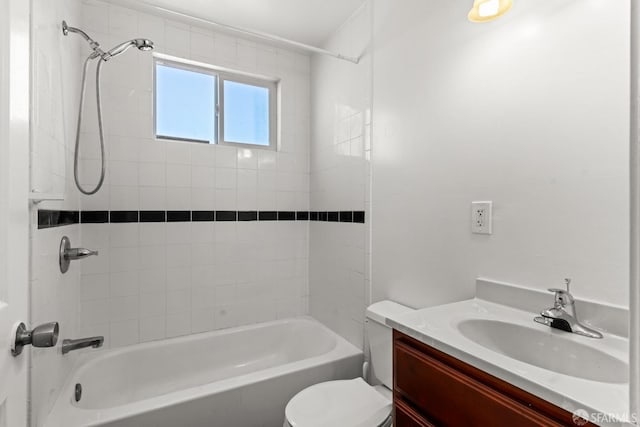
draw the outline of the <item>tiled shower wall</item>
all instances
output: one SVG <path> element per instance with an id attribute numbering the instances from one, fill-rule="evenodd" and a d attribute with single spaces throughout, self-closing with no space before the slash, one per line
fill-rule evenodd
<path id="1" fill-rule="evenodd" d="M 131 38 L 145 37 L 154 41 L 157 52 L 242 71 L 280 78 L 281 104 L 279 114 L 281 123 L 279 147 L 277 151 L 154 140 L 152 117 L 152 55 L 134 49 L 106 63 L 103 69 L 104 111 L 108 156 L 107 176 L 104 187 L 97 195 L 82 197 L 82 210 L 136 211 L 145 210 L 245 210 L 292 211 L 309 209 L 309 56 L 261 44 L 141 12 L 94 1 L 84 1 L 79 25 L 106 48 Z M 106 346 L 119 346 L 307 313 L 308 223 L 299 221 L 274 222 L 197 222 L 82 224 L 82 246 L 101 251 L 100 255 L 82 262 L 79 320 L 82 335 L 104 335 Z M 89 85 L 88 120 L 82 128 L 86 146 L 82 151 L 82 181 L 87 185 L 95 184 L 99 172 L 95 115 L 89 111 L 95 89 Z"/>
<path id="2" fill-rule="evenodd" d="M 31 190 L 64 196 L 64 201 L 46 202 L 32 207 L 31 236 L 31 266 L 30 270 L 31 308 L 29 325 L 34 326 L 45 322 L 58 321 L 60 325 L 60 339 L 78 337 L 77 316 L 80 288 L 80 265 L 73 265 L 65 275 L 61 274 L 58 265 L 58 248 L 62 237 L 67 234 L 75 244 L 80 241 L 80 225 L 37 230 L 36 209 L 79 210 L 80 200 L 73 188 L 71 170 L 72 161 L 73 137 L 79 92 L 79 72 L 78 53 L 80 49 L 80 40 L 64 38 L 61 31 L 61 20 L 78 21 L 80 17 L 80 2 L 73 0 L 52 1 L 48 0 L 32 0 L 32 56 L 31 185 Z M 31 348 L 31 412 L 31 425 L 41 425 L 57 397 L 58 392 L 76 359 L 74 354 L 62 356 L 59 349 Z"/>
<path id="3" fill-rule="evenodd" d="M 313 210 L 325 206 L 331 209 L 349 208 L 366 212 L 366 224 L 338 224 L 319 222 L 310 224 L 310 264 L 309 268 L 310 314 L 360 348 L 363 348 L 364 324 L 364 311 L 369 302 L 369 234 L 371 217 L 369 208 L 371 100 L 371 56 L 369 52 L 371 37 L 371 6 L 366 2 L 332 37 L 325 46 L 329 49 L 360 58 L 358 65 L 324 56 L 314 56 L 312 62 L 312 126 L 311 171 L 311 206 Z"/>

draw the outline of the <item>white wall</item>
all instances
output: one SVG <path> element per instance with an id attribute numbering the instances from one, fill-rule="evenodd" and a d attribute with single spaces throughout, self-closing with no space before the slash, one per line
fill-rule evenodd
<path id="1" fill-rule="evenodd" d="M 309 57 L 305 55 L 97 1 L 84 1 L 81 26 L 106 49 L 134 37 L 147 37 L 155 42 L 155 51 L 237 70 L 281 78 L 281 136 L 278 151 L 239 149 L 233 147 L 157 141 L 152 137 L 152 55 L 132 49 L 106 63 L 103 69 L 104 114 L 109 162 L 105 187 L 96 195 L 82 198 L 82 210 L 308 210 L 309 96 Z M 105 335 L 106 347 L 119 346 L 307 313 L 308 225 L 303 222 L 185 222 L 178 223 L 82 224 L 83 245 L 100 251 L 100 256 L 83 262 L 79 319 L 82 335 Z M 96 127 L 94 118 L 86 121 L 83 137 L 90 148 L 83 151 L 83 183 L 96 183 L 99 170 Z"/>
<path id="2" fill-rule="evenodd" d="M 629 1 L 585 0 L 550 0 L 515 2 L 511 12 L 490 24 L 472 24 L 465 19 L 471 2 L 375 0 L 374 51 L 373 262 L 373 299 L 391 298 L 414 306 L 426 306 L 472 297 L 475 277 L 481 276 L 542 289 L 561 286 L 563 277 L 573 277 L 572 292 L 580 297 L 621 305 L 628 302 L 628 155 L 629 85 Z M 470 234 L 470 203 L 475 200 L 494 201 L 494 235 L 484 236 Z"/>
<path id="3" fill-rule="evenodd" d="M 60 273 L 58 262 L 58 249 L 62 236 L 68 235 L 73 243 L 80 243 L 80 226 L 76 225 L 37 230 L 37 209 L 78 210 L 80 205 L 79 199 L 73 187 L 71 171 L 73 143 L 79 91 L 79 69 L 78 54 L 80 47 L 79 40 L 62 36 L 61 21 L 78 22 L 80 15 L 80 3 L 74 0 L 55 1 L 43 0 L 33 0 L 32 15 L 32 59 L 31 188 L 39 191 L 65 194 L 65 202 L 46 202 L 33 207 L 31 218 L 31 305 L 30 326 L 57 320 L 61 326 L 58 348 L 31 349 L 31 425 L 42 425 L 56 398 L 58 390 L 62 385 L 76 358 L 75 354 L 62 356 L 59 348 L 63 338 L 78 338 L 77 314 L 80 290 L 80 266 L 75 263 L 65 275 Z"/>
<path id="4" fill-rule="evenodd" d="M 325 44 L 326 48 L 348 55 L 362 57 L 358 65 L 324 56 L 314 56 L 312 62 L 312 91 L 311 210 L 366 210 L 365 224 L 314 222 L 310 223 L 310 265 L 309 269 L 310 313 L 315 317 L 359 347 L 363 345 L 363 332 L 364 311 L 369 299 L 369 233 L 370 215 L 369 208 L 371 101 L 371 58 L 370 51 L 371 29 L 371 9 L 368 2 L 340 27 Z"/>

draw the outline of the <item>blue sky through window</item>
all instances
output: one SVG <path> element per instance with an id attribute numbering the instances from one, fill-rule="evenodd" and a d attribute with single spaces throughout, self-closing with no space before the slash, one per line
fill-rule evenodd
<path id="1" fill-rule="evenodd" d="M 156 132 L 158 136 L 164 136 L 208 141 L 213 144 L 216 140 L 215 135 L 216 76 L 163 65 L 157 63 L 156 68 Z"/>
<path id="2" fill-rule="evenodd" d="M 234 142 L 268 146 L 270 133 L 269 126 L 269 92 L 268 88 L 224 80 L 224 140 L 228 142 Z"/>

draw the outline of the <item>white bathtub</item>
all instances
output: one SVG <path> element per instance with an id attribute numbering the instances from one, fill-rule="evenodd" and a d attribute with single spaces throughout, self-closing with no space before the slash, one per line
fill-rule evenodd
<path id="1" fill-rule="evenodd" d="M 78 365 L 71 374 L 46 422 L 45 427 L 102 426 L 123 427 L 282 427 L 286 402 L 296 393 L 309 385 L 325 380 L 351 378 L 360 375 L 363 355 L 361 351 L 310 317 L 276 321 L 103 351 L 93 351 L 81 356 Z M 82 398 L 77 403 L 73 395 L 77 383 L 82 385 Z"/>

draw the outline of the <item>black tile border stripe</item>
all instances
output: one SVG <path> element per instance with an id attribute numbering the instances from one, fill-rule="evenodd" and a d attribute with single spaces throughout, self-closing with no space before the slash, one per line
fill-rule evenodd
<path id="1" fill-rule="evenodd" d="M 296 212 L 292 211 L 279 211 L 278 214 L 278 220 L 281 221 L 295 221 L 296 219 Z"/>
<path id="2" fill-rule="evenodd" d="M 81 211 L 80 214 L 80 223 L 105 223 L 109 222 L 109 211 Z"/>
<path id="3" fill-rule="evenodd" d="M 192 221 L 195 222 L 213 222 L 215 219 L 215 211 L 192 211 L 191 216 L 192 214 Z"/>
<path id="4" fill-rule="evenodd" d="M 136 223 L 193 222 L 210 222 L 219 221 L 223 222 L 246 221 L 301 221 L 322 222 L 365 223 L 365 211 L 359 211 L 163 211 L 159 210 L 131 211 L 77 211 L 55 210 L 38 210 L 37 215 L 38 229 L 43 229 L 75 224 Z"/>
<path id="5" fill-rule="evenodd" d="M 339 216 L 339 221 L 342 222 L 353 222 L 353 212 L 351 211 L 340 211 Z"/>
<path id="6" fill-rule="evenodd" d="M 39 229 L 49 228 L 80 223 L 80 211 L 41 210 L 38 210 L 38 217 L 37 221 Z"/>
<path id="7" fill-rule="evenodd" d="M 237 221 L 237 211 L 216 211 L 215 215 L 215 219 L 217 222 L 222 221 L 228 222 Z"/>
<path id="8" fill-rule="evenodd" d="M 143 223 L 166 222 L 166 211 L 139 211 L 139 222 Z"/>
<path id="9" fill-rule="evenodd" d="M 259 220 L 262 221 L 276 221 L 278 216 L 278 215 L 277 211 L 260 211 L 259 214 Z"/>
<path id="10" fill-rule="evenodd" d="M 109 215 L 111 223 L 124 223 L 139 222 L 139 211 L 110 211 L 110 215 Z"/>
<path id="11" fill-rule="evenodd" d="M 237 220 L 240 221 L 257 221 L 258 219 L 258 212 L 256 211 L 238 211 L 237 214 Z"/>
<path id="12" fill-rule="evenodd" d="M 166 217 L 167 222 L 191 222 L 191 211 L 167 211 L 167 219 Z"/>

